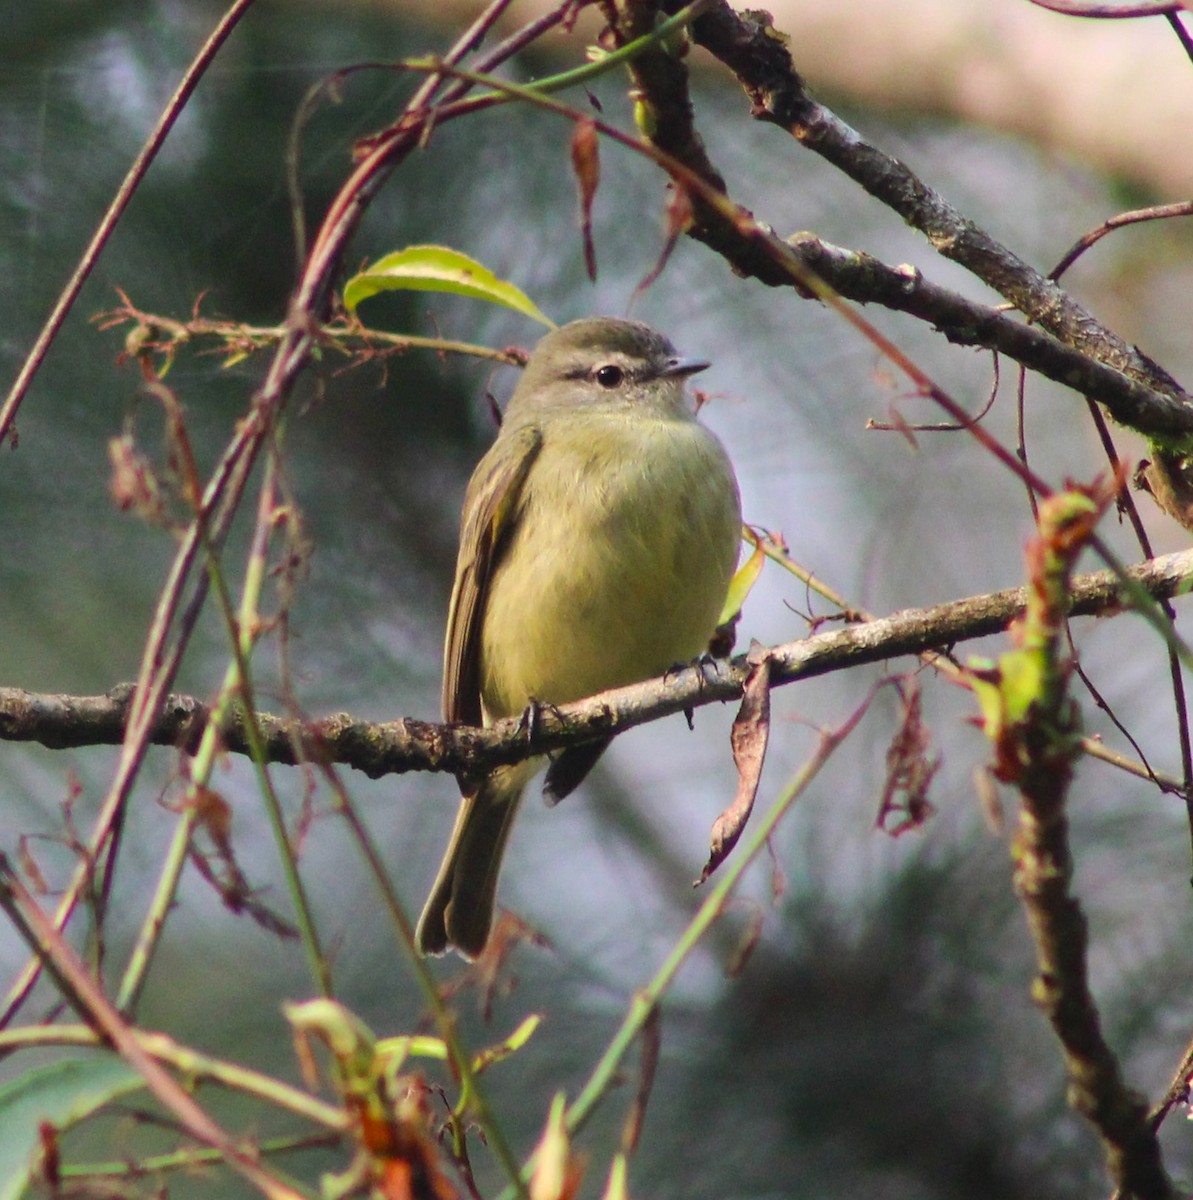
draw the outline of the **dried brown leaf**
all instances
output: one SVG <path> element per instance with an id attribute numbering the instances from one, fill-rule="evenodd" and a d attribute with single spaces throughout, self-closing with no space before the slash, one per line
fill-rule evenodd
<path id="1" fill-rule="evenodd" d="M 576 122 L 571 144 L 571 155 L 580 195 L 580 214 L 586 270 L 590 279 L 595 282 L 597 277 L 595 250 L 592 229 L 592 208 L 599 182 L 599 151 L 595 120 L 586 119 Z"/>
<path id="2" fill-rule="evenodd" d="M 731 732 L 731 743 L 735 764 L 738 770 L 738 790 L 732 802 L 715 821 L 710 836 L 710 855 L 696 886 L 705 882 L 732 850 L 747 822 L 756 796 L 769 737 L 770 723 L 770 684 L 771 658 L 764 649 L 756 658 L 752 649 L 748 658 L 751 669 L 744 686 L 742 702 Z"/>
<path id="3" fill-rule="evenodd" d="M 887 751 L 887 776 L 876 824 L 878 828 L 896 837 L 912 829 L 921 827 L 935 810 L 927 797 L 929 786 L 940 766 L 940 756 L 930 753 L 931 738 L 929 729 L 922 720 L 921 692 L 914 677 L 910 676 L 894 683 L 903 703 L 902 719 Z"/>
<path id="4" fill-rule="evenodd" d="M 730 978 L 736 978 L 745 968 L 761 938 L 764 919 L 764 911 L 760 905 L 752 904 L 749 907 L 749 917 L 743 927 L 737 943 L 725 966 L 725 975 Z"/>
<path id="5" fill-rule="evenodd" d="M 131 435 L 127 433 L 109 440 L 108 449 L 111 472 L 109 487 L 112 498 L 121 511 L 134 513 L 151 524 L 159 524 L 164 520 L 165 510 L 161 486 L 149 461 L 137 448 Z"/>
<path id="6" fill-rule="evenodd" d="M 981 812 L 989 830 L 998 837 L 1005 833 L 1006 823 L 1005 812 L 997 783 L 993 774 L 987 766 L 978 766 L 974 772 L 974 782 Z"/>
<path id="7" fill-rule="evenodd" d="M 512 913 L 499 909 L 498 916 L 482 954 L 472 963 L 469 974 L 471 981 L 477 985 L 481 998 L 483 1020 L 487 1023 L 491 1020 L 494 1002 L 499 998 L 510 993 L 517 984 L 517 977 L 507 969 L 510 956 L 517 946 L 527 942 L 549 946 L 549 942 L 535 929 Z"/>
<path id="8" fill-rule="evenodd" d="M 213 848 L 208 855 L 193 841 L 189 849 L 190 860 L 203 879 L 215 888 L 225 906 L 234 913 L 245 913 L 260 927 L 283 939 L 295 939 L 300 935 L 294 925 L 273 911 L 259 899 L 237 861 L 232 840 L 232 809 L 219 793 L 207 787 L 195 786 L 188 798 L 199 824 L 211 840 Z"/>
<path id="9" fill-rule="evenodd" d="M 408 1088 L 384 1120 L 364 1118 L 360 1134 L 363 1148 L 374 1160 L 375 1194 L 385 1200 L 459 1200 L 460 1194 L 444 1170 L 437 1140 L 431 1135 L 432 1113 L 427 1100 L 431 1094 L 420 1076 L 413 1076 L 397 1081 Z"/>
<path id="10" fill-rule="evenodd" d="M 659 278 L 666 266 L 674 250 L 680 236 L 690 228 L 693 223 L 694 217 L 692 202 L 689 194 L 683 186 L 674 180 L 670 186 L 667 204 L 665 210 L 665 242 L 655 265 L 637 286 L 634 293 L 635 297 L 644 292 Z"/>

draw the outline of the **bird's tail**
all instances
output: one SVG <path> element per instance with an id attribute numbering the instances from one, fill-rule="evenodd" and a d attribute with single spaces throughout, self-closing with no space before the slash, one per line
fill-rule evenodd
<path id="1" fill-rule="evenodd" d="M 497 769 L 462 797 L 456 823 L 436 880 L 419 921 L 416 933 L 416 945 L 422 954 L 442 954 L 452 945 L 470 959 L 482 953 L 491 928 L 497 882 L 504 849 L 521 795 L 536 765 L 532 762 Z"/>

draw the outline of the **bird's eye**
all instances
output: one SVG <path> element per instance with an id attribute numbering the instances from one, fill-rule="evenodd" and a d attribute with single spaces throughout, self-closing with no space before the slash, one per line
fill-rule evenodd
<path id="1" fill-rule="evenodd" d="M 620 366 L 608 364 L 595 369 L 594 376 L 599 385 L 607 389 L 613 389 L 620 385 L 624 378 L 624 371 Z"/>

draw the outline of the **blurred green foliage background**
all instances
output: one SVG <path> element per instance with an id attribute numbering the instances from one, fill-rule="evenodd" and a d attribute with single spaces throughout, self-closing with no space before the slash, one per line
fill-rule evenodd
<path id="1" fill-rule="evenodd" d="M 1010 887 L 1006 841 L 983 822 L 970 777 L 985 755 L 965 694 L 925 676 L 925 712 L 944 757 L 928 827 L 894 841 L 872 828 L 895 711 L 885 699 L 774 841 L 785 892 L 776 900 L 765 863 L 663 1010 L 663 1061 L 630 1182 L 634 1195 L 657 1197 L 1079 1197 L 1105 1187 L 1092 1135 L 1065 1107 L 1061 1061 L 1029 999 L 1030 947 Z M 110 503 L 106 444 L 131 419 L 149 451 L 161 429 L 132 365 L 117 366 L 122 334 L 96 325 L 122 288 L 142 310 L 279 322 L 296 273 L 283 151 L 306 89 L 339 67 L 444 48 L 452 33 L 391 8 L 261 1 L 221 53 L 111 242 L 21 412 L 19 446 L 0 450 L 0 686 L 94 694 L 132 677 L 173 541 Z M 631 308 L 688 352 L 712 359 L 707 417 L 736 460 L 748 520 L 784 532 L 796 557 L 858 604 L 880 613 L 1019 583 L 1030 514 L 1020 488 L 962 435 L 867 432 L 866 419 L 937 420 L 855 336 L 818 305 L 738 280 L 702 246 L 681 243 L 662 278 Z M 307 713 L 436 717 L 441 639 L 463 483 L 493 433 L 484 394 L 509 395 L 511 371 L 414 352 L 358 367 L 326 355 L 288 421 L 286 461 L 314 550 L 292 614 L 296 696 Z M 529 1047 L 491 1074 L 492 1097 L 520 1151 L 534 1144 L 554 1088 L 575 1090 L 627 1004 L 693 911 L 709 825 L 734 790 L 727 711 L 701 710 L 694 735 L 674 719 L 622 738 L 583 792 L 555 811 L 527 802 L 507 863 L 501 899 L 545 932 L 552 949 L 524 948 L 487 1033 L 469 995 L 459 1002 L 470 1037 L 497 1038 L 533 1009 L 549 1018 Z M 59 0 L 11 11 L 0 70 L 0 364 L 10 380 L 74 260 L 219 7 L 203 2 Z M 369 214 L 350 263 L 420 241 L 450 243 L 517 283 L 558 320 L 626 309 L 662 245 L 663 180 L 628 152 L 606 146 L 595 217 L 599 283 L 585 280 L 565 122 L 513 108 L 444 127 L 395 176 Z M 1131 1081 L 1154 1096 L 1166 1083 L 1192 1027 L 1188 839 L 1179 802 L 1092 762 L 1073 791 L 1079 891 L 1092 919 L 1094 985 Z M 151 979 L 143 1019 L 207 1049 L 297 1077 L 279 1002 L 312 993 L 301 952 L 235 915 L 191 872 Z M 1027 258 L 1047 270 L 1080 233 L 1139 198 L 1067 161 L 967 124 L 851 110 L 848 117 Z M 981 297 L 987 294 L 873 202 L 778 131 L 750 122 L 744 98 L 713 68 L 696 72 L 697 120 L 734 196 L 783 233 L 805 228 Z M 422 1007 L 343 829 L 323 818 L 309 830 L 302 853 L 342 998 L 383 1035 L 415 1027 Z M 1112 237 L 1072 273 L 1074 290 L 1187 383 L 1192 375 L 1187 302 L 1156 303 L 1189 277 L 1193 236 L 1167 226 Z M 1164 656 L 1140 621 L 1078 626 L 1085 667 L 1159 768 L 1178 766 Z M 423 897 L 456 806 L 450 778 L 348 779 L 411 912 Z M 59 836 L 72 775 L 82 786 L 74 817 L 84 828 L 116 761 L 109 749 L 64 752 L 0 745 L 3 850 L 25 834 Z M 410 77 L 379 70 L 354 74 L 304 131 L 301 164 L 307 218 L 315 222 L 348 168 L 351 138 L 384 124 L 412 87 Z M 135 932 L 173 821 L 164 806 L 179 760 L 159 749 L 134 798 L 109 935 L 114 963 Z M 182 351 L 170 374 L 203 465 L 212 463 L 263 371 L 264 355 L 223 369 L 218 358 Z M 774 793 L 815 742 L 814 726 L 841 719 L 880 671 L 792 686 L 779 694 L 763 796 Z M 539 332 L 513 314 L 435 296 L 371 301 L 365 319 L 390 328 L 526 347 Z M 1090 477 L 1102 463 L 1076 398 L 1033 379 L 1027 399 L 1032 464 L 1048 478 Z M 230 761 L 216 783 L 233 807 L 236 850 L 265 899 L 284 909 L 275 852 L 247 765 Z M 989 356 L 949 348 L 909 322 L 867 314 L 975 411 L 991 386 Z M 744 612 L 739 644 L 796 640 L 824 605 L 769 571 Z M 209 615 L 184 665 L 177 690 L 211 696 L 228 656 L 219 623 Z M 631 1089 L 627 1085 L 584 1134 L 595 1195 Z M 762 941 L 738 978 L 722 970 L 739 933 L 760 912 Z M 1177 1177 L 1193 1176 L 1193 1137 L 1173 1119 L 1164 1138 Z M 622 79 L 594 87 L 607 119 L 631 126 Z M 44 839 L 33 850 L 52 883 L 66 879 L 71 855 Z M 226 1179 L 172 1180 L 171 1195 L 236 1194 Z M 1014 436 L 1009 370 L 988 427 Z M 296 820 L 308 779 L 281 769 L 283 794 Z M 24 947 L 0 929 L 4 979 L 24 961 Z M 1182 544 L 1179 534 L 1146 511 L 1159 550 Z M 479 1147 L 473 1161 L 486 1188 L 499 1177 Z M 574 62 L 583 39 L 551 39 Z M 233 537 L 227 560 L 234 577 L 244 546 Z M 530 57 L 519 65 L 530 75 L 557 62 Z M 279 680 L 263 659 L 265 700 Z M 1089 703 L 1090 729 L 1113 733 Z"/>

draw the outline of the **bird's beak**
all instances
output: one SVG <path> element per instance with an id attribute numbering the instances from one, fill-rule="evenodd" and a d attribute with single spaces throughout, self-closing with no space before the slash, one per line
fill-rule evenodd
<path id="1" fill-rule="evenodd" d="M 667 378 L 676 377 L 685 377 L 707 369 L 711 365 L 708 361 L 684 358 L 671 358 L 663 367 L 659 373 L 661 377 Z"/>

